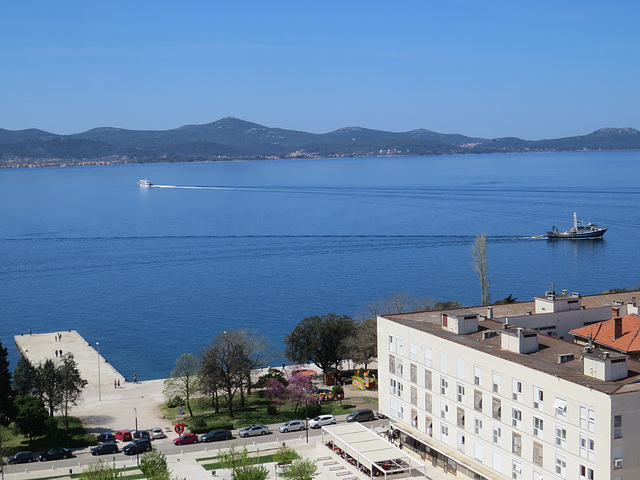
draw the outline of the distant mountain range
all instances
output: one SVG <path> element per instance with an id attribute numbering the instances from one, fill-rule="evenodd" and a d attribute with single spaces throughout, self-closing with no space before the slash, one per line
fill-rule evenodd
<path id="1" fill-rule="evenodd" d="M 35 129 L 15 131 L 0 129 L 0 168 L 35 166 L 212 161 L 241 159 L 306 158 L 410 155 L 415 156 L 478 153 L 488 153 L 640 149 L 640 132 L 632 128 L 603 128 L 587 135 L 546 140 L 530 141 L 514 137 L 487 139 L 454 134 L 443 134 L 423 129 L 401 132 L 391 132 L 354 127 L 342 128 L 329 133 L 319 134 L 268 127 L 231 117 L 203 125 L 189 125 L 170 130 L 158 131 L 130 130 L 115 128 L 96 128 L 83 133 L 67 135 L 58 135 Z"/>

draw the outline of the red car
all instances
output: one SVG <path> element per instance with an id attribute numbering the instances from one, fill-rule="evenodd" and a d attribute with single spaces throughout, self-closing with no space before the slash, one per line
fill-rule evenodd
<path id="1" fill-rule="evenodd" d="M 174 439 L 173 442 L 176 445 L 183 445 L 197 443 L 198 441 L 198 437 L 196 434 L 192 433 L 184 433 L 179 437 Z"/>
<path id="2" fill-rule="evenodd" d="M 132 433 L 128 430 L 120 430 L 115 433 L 115 438 L 123 442 L 129 442 L 133 440 Z"/>

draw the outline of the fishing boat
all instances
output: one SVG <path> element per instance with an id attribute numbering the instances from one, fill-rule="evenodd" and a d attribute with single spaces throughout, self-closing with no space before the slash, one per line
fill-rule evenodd
<path id="1" fill-rule="evenodd" d="M 153 185 L 149 180 L 145 179 L 142 179 L 138 181 L 137 185 L 140 187 L 147 188 L 152 186 Z"/>
<path id="2" fill-rule="evenodd" d="M 569 231 L 559 232 L 557 228 L 553 226 L 552 231 L 547 232 L 546 238 L 551 239 L 601 239 L 608 228 L 601 228 L 596 224 L 591 222 L 585 223 L 577 218 L 576 212 L 574 210 L 574 225 Z"/>

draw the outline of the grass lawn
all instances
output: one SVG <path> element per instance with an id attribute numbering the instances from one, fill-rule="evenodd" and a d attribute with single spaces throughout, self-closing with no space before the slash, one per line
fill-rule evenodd
<path id="1" fill-rule="evenodd" d="M 62 447 L 71 448 L 84 447 L 97 444 L 96 437 L 86 433 L 80 421 L 75 417 L 69 416 L 69 430 L 67 434 L 64 429 L 64 421 L 63 417 L 55 417 L 57 428 L 53 431 L 42 437 L 38 437 L 31 442 L 21 434 L 15 433 L 11 427 L 7 428 L 0 428 L 0 435 L 2 435 L 3 454 L 7 456 L 22 450 L 29 450 L 33 452 L 43 452 L 53 447 Z"/>
<path id="2" fill-rule="evenodd" d="M 225 402 L 221 401 L 220 406 L 220 413 L 216 414 L 212 407 L 210 398 L 197 398 L 191 400 L 191 407 L 195 417 L 190 418 L 186 406 L 182 406 L 184 414 L 180 415 L 177 408 L 170 408 L 163 404 L 161 409 L 166 418 L 173 422 L 181 421 L 186 423 L 191 428 L 195 427 L 198 429 L 215 428 L 225 424 L 233 425 L 233 428 L 241 428 L 253 424 L 265 424 L 282 423 L 294 419 L 303 419 L 301 415 L 295 410 L 293 405 L 284 405 L 272 415 L 267 412 L 268 401 L 256 395 L 246 396 L 245 408 L 239 408 L 239 397 L 234 398 L 234 418 L 229 418 Z M 342 405 L 337 401 L 323 402 L 321 413 L 337 415 L 348 414 L 355 410 L 356 406 L 345 400 Z M 362 399 L 374 409 L 377 404 L 377 397 L 366 397 Z"/>

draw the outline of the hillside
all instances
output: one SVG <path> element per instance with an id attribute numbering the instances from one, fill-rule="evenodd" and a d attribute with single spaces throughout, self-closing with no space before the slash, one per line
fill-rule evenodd
<path id="1" fill-rule="evenodd" d="M 443 134 L 424 129 L 418 129 L 406 132 L 391 132 L 354 127 L 342 128 L 329 133 L 319 134 L 268 127 L 227 116 L 218 121 L 202 125 L 187 125 L 175 129 L 159 131 L 145 130 L 132 130 L 104 127 L 70 135 L 58 135 L 35 129 L 15 131 L 0 129 L 0 168 L 31 166 L 211 161 L 239 159 L 346 157 L 356 156 L 439 155 L 449 154 L 559 151 L 640 149 L 640 132 L 632 128 L 604 128 L 584 136 L 529 141 L 514 137 L 491 139 L 470 137 L 458 134 Z"/>

